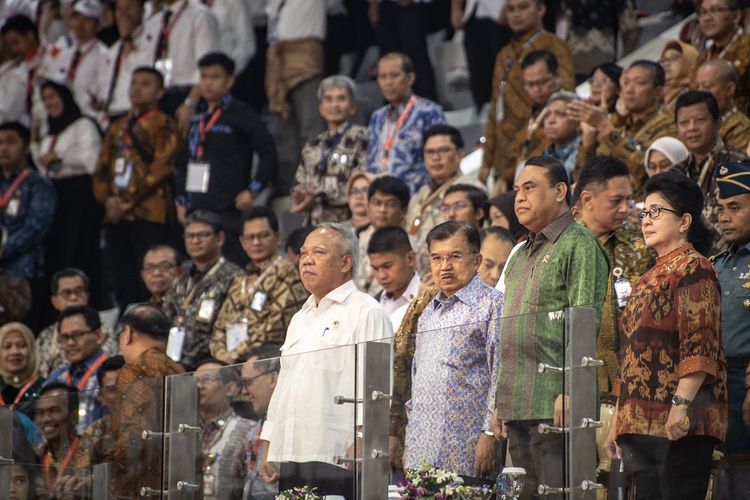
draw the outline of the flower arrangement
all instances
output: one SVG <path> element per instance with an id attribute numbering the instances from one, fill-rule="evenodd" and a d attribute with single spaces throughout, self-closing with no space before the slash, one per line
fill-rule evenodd
<path id="1" fill-rule="evenodd" d="M 426 464 L 416 469 L 409 469 L 405 471 L 405 479 L 397 484 L 401 500 L 431 499 L 440 500 L 486 500 L 494 493 L 490 487 L 475 487 L 463 485 L 462 479 L 455 473 L 436 468 Z"/>
<path id="2" fill-rule="evenodd" d="M 297 487 L 285 490 L 281 492 L 276 496 L 276 500 L 321 500 L 321 497 L 317 493 L 317 488 L 303 487 Z"/>

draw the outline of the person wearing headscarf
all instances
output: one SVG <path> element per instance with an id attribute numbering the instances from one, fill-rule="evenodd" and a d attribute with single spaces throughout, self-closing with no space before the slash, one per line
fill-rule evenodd
<path id="1" fill-rule="evenodd" d="M 23 412 L 24 402 L 35 398 L 43 383 L 43 379 L 39 375 L 39 359 L 32 331 L 24 324 L 17 322 L 11 322 L 0 327 L 0 406 L 11 405 L 20 405 L 19 409 Z"/>
<path id="2" fill-rule="evenodd" d="M 525 239 L 528 232 L 524 226 L 520 224 L 514 210 L 515 192 L 509 191 L 500 194 L 489 199 L 485 206 L 485 219 L 489 221 L 491 226 L 497 226 L 507 228 L 513 235 L 517 243 Z"/>
<path id="3" fill-rule="evenodd" d="M 93 197 L 92 184 L 92 175 L 95 169 L 101 142 L 101 132 L 95 122 L 82 114 L 70 90 L 65 86 L 48 80 L 41 87 L 42 98 L 47 114 L 46 132 L 32 143 L 32 156 L 41 173 L 50 179 L 58 195 L 58 204 L 52 225 L 46 237 L 45 260 L 48 275 L 65 268 L 73 267 L 83 270 L 89 278 L 93 297 L 98 297 L 100 274 L 99 232 L 102 216 L 101 209 Z"/>
<path id="4" fill-rule="evenodd" d="M 658 139 L 649 146 L 644 157 L 644 165 L 646 173 L 649 177 L 670 170 L 675 164 L 679 163 L 688 158 L 689 152 L 684 144 L 677 138 L 666 136 Z"/>
<path id="5" fill-rule="evenodd" d="M 683 92 L 691 88 L 692 78 L 697 68 L 698 52 L 695 48 L 688 44 L 677 40 L 672 40 L 665 45 L 662 51 L 659 62 L 663 69 L 665 74 L 665 83 L 663 93 L 663 97 L 664 105 L 670 112 L 674 112 L 676 98 Z"/>

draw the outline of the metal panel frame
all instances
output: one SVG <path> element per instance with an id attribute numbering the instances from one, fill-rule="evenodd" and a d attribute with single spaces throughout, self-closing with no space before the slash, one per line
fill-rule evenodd
<path id="1" fill-rule="evenodd" d="M 355 396 L 363 400 L 362 408 L 355 411 L 363 411 L 363 447 L 362 460 L 359 464 L 361 475 L 358 486 L 359 498 L 363 500 L 380 500 L 387 496 L 390 463 L 388 453 L 389 416 L 390 402 L 391 353 L 392 349 L 390 342 L 371 342 L 364 344 L 363 362 L 364 366 L 364 394 Z"/>
<path id="2" fill-rule="evenodd" d="M 165 441 L 165 462 L 166 469 L 164 475 L 167 479 L 167 497 L 171 500 L 191 500 L 195 498 L 195 491 L 189 488 L 178 488 L 178 483 L 192 485 L 196 485 L 198 481 L 198 472 L 196 468 L 198 454 L 200 450 L 197 433 L 190 430 L 185 431 L 186 426 L 196 428 L 198 424 L 197 386 L 193 377 L 183 375 L 168 377 L 167 381 L 169 407 L 167 415 L 169 436 Z"/>

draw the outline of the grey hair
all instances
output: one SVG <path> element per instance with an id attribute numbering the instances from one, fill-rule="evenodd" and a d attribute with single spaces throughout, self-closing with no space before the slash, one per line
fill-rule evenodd
<path id="1" fill-rule="evenodd" d="M 325 90 L 331 87 L 342 87 L 347 91 L 352 101 L 356 100 L 356 83 L 349 77 L 345 75 L 332 75 L 322 80 L 317 89 L 317 97 L 319 102 L 322 100 Z"/>
<path id="2" fill-rule="evenodd" d="M 560 101 L 568 103 L 579 99 L 576 93 L 569 91 L 565 90 L 561 90 L 552 94 L 548 99 L 547 104 L 549 104 L 553 102 Z"/>
<path id="3" fill-rule="evenodd" d="M 360 262 L 359 247 L 359 241 L 352 231 L 345 225 L 340 223 L 333 223 L 325 222 L 317 225 L 315 229 L 329 229 L 339 234 L 341 236 L 337 240 L 340 255 L 344 256 L 348 254 L 352 256 L 352 263 L 351 278 L 354 279 Z"/>

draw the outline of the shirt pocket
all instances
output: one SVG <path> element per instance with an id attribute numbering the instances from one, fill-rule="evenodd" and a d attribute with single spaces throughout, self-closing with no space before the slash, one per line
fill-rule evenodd
<path id="1" fill-rule="evenodd" d="M 319 344 L 320 349 L 303 355 L 311 356 L 311 366 L 315 369 L 327 371 L 340 372 L 344 369 L 345 360 L 348 356 L 349 351 L 357 348 L 353 345 L 347 345 L 345 338 L 337 337 L 328 330 L 321 338 Z"/>

